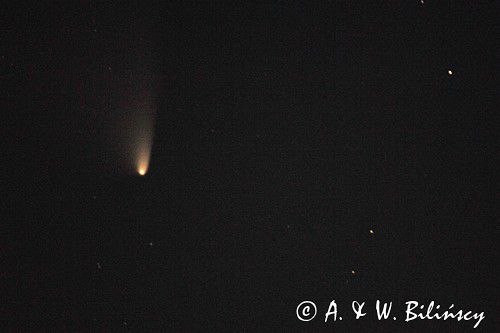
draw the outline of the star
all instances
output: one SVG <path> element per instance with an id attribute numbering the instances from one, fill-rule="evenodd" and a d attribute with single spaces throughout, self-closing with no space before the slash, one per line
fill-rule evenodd
<path id="1" fill-rule="evenodd" d="M 369 230 L 370 234 L 374 234 L 374 231 L 371 229 Z"/>
<path id="2" fill-rule="evenodd" d="M 453 75 L 453 71 L 451 70 L 452 69 L 448 70 L 448 73 L 450 76 Z"/>

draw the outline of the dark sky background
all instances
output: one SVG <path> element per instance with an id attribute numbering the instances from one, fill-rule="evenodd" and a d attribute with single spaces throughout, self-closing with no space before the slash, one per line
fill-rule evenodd
<path id="1" fill-rule="evenodd" d="M 498 143 L 492 135 L 499 130 L 494 121 L 497 64 L 495 57 L 498 11 L 490 1 L 386 1 L 378 3 L 279 1 L 226 5 L 203 2 L 103 2 L 83 1 L 20 3 L 13 1 L 2 9 L 0 63 L 1 105 L 6 119 L 0 125 L 6 147 L 2 152 L 0 260 L 0 324 L 6 328 L 100 331 L 161 329 L 165 331 L 220 330 L 278 331 L 309 330 L 452 332 L 472 329 L 471 322 L 403 321 L 403 303 L 409 299 L 486 312 L 478 331 L 493 332 L 498 325 L 498 217 L 495 207 L 498 203 Z M 324 323 L 324 309 L 333 298 L 347 312 L 351 300 L 393 300 L 402 320 L 378 323 L 373 313 L 364 320 Z M 134 146 L 145 113 L 156 116 L 150 170 L 144 178 L 134 174 Z M 314 322 L 300 323 L 295 315 L 296 305 L 308 298 L 323 308 Z"/>

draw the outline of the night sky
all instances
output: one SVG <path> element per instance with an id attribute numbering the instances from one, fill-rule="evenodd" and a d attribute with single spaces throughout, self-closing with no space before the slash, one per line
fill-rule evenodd
<path id="1" fill-rule="evenodd" d="M 0 14 L 0 72 L 3 143 L 0 212 L 0 328 L 16 330 L 83 331 L 247 331 L 448 332 L 473 331 L 471 322 L 446 321 L 380 322 L 374 318 L 324 323 L 324 315 L 306 324 L 298 320 L 294 310 L 301 301 L 310 299 L 325 308 L 333 298 L 346 310 L 352 300 L 433 301 L 486 313 L 486 318 L 476 331 L 493 332 L 498 325 L 498 181 L 498 125 L 495 121 L 498 65 L 498 10 L 492 1 L 380 1 L 376 4 L 356 1 L 265 1 L 215 5 L 216 2 L 82 1 L 5 3 Z M 138 174 L 142 162 L 146 167 L 144 177 Z"/>

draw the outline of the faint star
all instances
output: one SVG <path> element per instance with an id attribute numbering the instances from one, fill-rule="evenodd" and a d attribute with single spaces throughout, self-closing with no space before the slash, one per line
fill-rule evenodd
<path id="1" fill-rule="evenodd" d="M 151 248 L 153 246 L 153 242 L 150 242 L 149 245 Z"/>
<path id="2" fill-rule="evenodd" d="M 97 263 L 97 268 L 100 269 L 103 267 L 101 265 L 98 261 Z"/>
<path id="3" fill-rule="evenodd" d="M 356 273 L 357 272 L 353 270 L 351 271 L 352 275 L 355 275 Z"/>

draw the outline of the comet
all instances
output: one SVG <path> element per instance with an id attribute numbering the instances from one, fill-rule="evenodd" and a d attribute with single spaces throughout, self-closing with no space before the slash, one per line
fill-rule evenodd
<path id="1" fill-rule="evenodd" d="M 142 115 L 138 120 L 136 124 L 137 128 L 136 133 L 135 152 L 134 156 L 135 164 L 135 168 L 137 172 L 140 176 L 145 176 L 148 171 L 150 163 L 153 135 L 153 121 L 150 112 Z"/>
<path id="2" fill-rule="evenodd" d="M 145 176 L 147 174 L 150 167 L 151 153 L 153 144 L 154 132 L 154 121 L 156 110 L 156 104 L 153 96 L 148 93 L 143 93 L 141 97 L 132 102 L 133 110 L 128 116 L 128 120 L 127 124 L 124 128 L 124 133 L 127 133 L 129 144 L 132 167 L 135 172 L 141 176 Z"/>
<path id="3" fill-rule="evenodd" d="M 145 176 L 148 170 L 149 166 L 150 155 L 150 151 L 149 147 L 145 147 L 144 150 L 139 153 L 137 161 L 137 171 L 139 175 L 144 176 Z"/>

